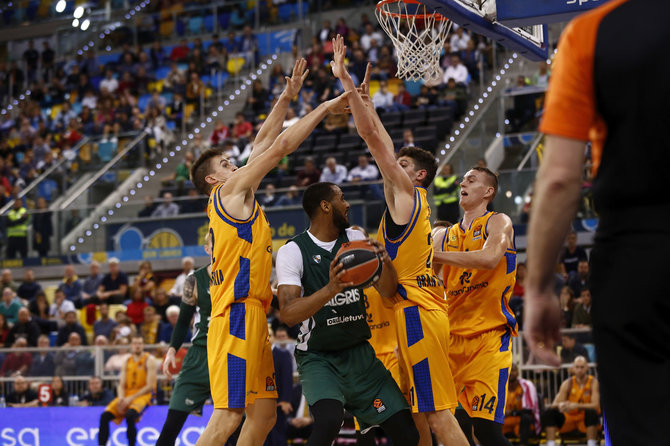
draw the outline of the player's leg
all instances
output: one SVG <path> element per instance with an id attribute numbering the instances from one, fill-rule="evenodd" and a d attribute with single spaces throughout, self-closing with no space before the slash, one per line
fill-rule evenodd
<path id="1" fill-rule="evenodd" d="M 464 434 L 470 446 L 476 446 L 472 435 L 473 431 L 472 421 L 470 417 L 466 411 L 462 407 L 458 407 L 455 412 L 455 416 L 458 422 L 460 427 Z"/>
<path id="2" fill-rule="evenodd" d="M 584 422 L 586 429 L 586 434 L 588 442 L 588 446 L 595 446 L 597 437 L 599 425 L 599 418 L 598 413 L 594 410 L 585 410 Z"/>
<path id="3" fill-rule="evenodd" d="M 433 440 L 431 430 L 426 417 L 424 413 L 411 413 L 416 427 L 419 433 L 419 446 L 433 446 Z"/>
<path id="4" fill-rule="evenodd" d="M 190 413 L 169 408 L 166 420 L 156 443 L 156 446 L 174 446 L 174 445 L 180 432 Z"/>
<path id="5" fill-rule="evenodd" d="M 116 417 L 110 411 L 106 410 L 101 414 L 100 420 L 98 436 L 98 444 L 102 446 L 106 445 L 109 437 L 109 423 Z"/>
<path id="6" fill-rule="evenodd" d="M 136 442 L 137 432 L 136 424 L 139 418 L 139 414 L 136 410 L 131 408 L 126 413 L 124 418 L 125 418 L 127 425 L 127 429 L 126 433 L 128 441 L 128 446 L 135 446 Z"/>
<path id="7" fill-rule="evenodd" d="M 246 410 L 246 419 L 241 431 L 239 439 L 237 444 L 241 446 L 261 446 L 274 425 L 276 421 L 276 415 L 277 403 L 276 399 L 261 398 L 254 401 L 254 403 L 249 405 Z"/>
<path id="8" fill-rule="evenodd" d="M 439 442 L 443 444 L 456 445 L 468 445 L 468 442 L 456 419 L 450 410 L 444 410 L 426 413 L 426 418 L 431 429 L 435 434 Z"/>
<path id="9" fill-rule="evenodd" d="M 401 411 L 397 412 L 380 425 L 384 431 L 391 439 L 394 445 L 406 445 L 411 446 L 419 444 L 419 433 L 416 427 L 410 410 L 406 409 Z"/>
<path id="10" fill-rule="evenodd" d="M 534 417 L 532 411 L 528 409 L 524 409 L 521 413 L 520 420 L 519 430 L 520 446 L 527 446 L 529 441 L 530 436 L 531 428 L 534 422 Z"/>
<path id="11" fill-rule="evenodd" d="M 376 446 L 376 433 L 374 429 L 369 429 L 366 433 L 362 433 L 357 428 L 356 435 L 356 446 Z"/>
<path id="12" fill-rule="evenodd" d="M 503 435 L 502 428 L 502 424 L 493 421 L 480 418 L 473 418 L 472 421 L 474 433 L 482 446 L 509 446 L 510 444 L 506 437 Z"/>
<path id="13" fill-rule="evenodd" d="M 322 399 L 310 406 L 310 411 L 314 419 L 312 433 L 307 442 L 307 446 L 330 446 L 336 438 L 339 432 L 343 422 L 344 412 L 344 407 L 342 402 L 334 399 Z"/>
<path id="14" fill-rule="evenodd" d="M 215 408 L 209 421 L 205 429 L 195 445 L 198 446 L 219 446 L 225 443 L 232 433 L 235 431 L 242 420 L 244 409 L 234 408 Z"/>
<path id="15" fill-rule="evenodd" d="M 542 413 L 542 424 L 544 427 L 546 432 L 547 446 L 554 446 L 557 432 L 562 427 L 565 422 L 565 415 L 555 408 L 551 408 Z"/>

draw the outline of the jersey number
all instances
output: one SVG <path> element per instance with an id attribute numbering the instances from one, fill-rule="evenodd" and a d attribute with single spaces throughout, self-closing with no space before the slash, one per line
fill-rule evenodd
<path id="1" fill-rule="evenodd" d="M 212 228 L 210 228 L 209 231 L 211 239 L 211 262 L 213 266 L 215 262 L 214 251 L 215 242 L 214 233 Z"/>
<path id="2" fill-rule="evenodd" d="M 363 293 L 363 298 L 364 306 L 366 313 L 366 319 L 368 323 L 373 323 L 373 319 L 372 315 L 369 310 L 370 305 L 368 299 L 367 294 Z"/>
<path id="3" fill-rule="evenodd" d="M 487 410 L 489 414 L 493 412 L 495 409 L 495 404 L 496 398 L 497 397 L 493 396 L 485 403 L 486 399 L 486 394 L 484 394 L 480 396 L 479 402 L 479 406 L 475 408 L 474 406 L 472 410 L 479 410 L 477 411 Z"/>

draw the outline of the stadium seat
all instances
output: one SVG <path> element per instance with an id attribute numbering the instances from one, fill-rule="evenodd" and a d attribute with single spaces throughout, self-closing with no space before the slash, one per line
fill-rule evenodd
<path id="1" fill-rule="evenodd" d="M 280 19 L 284 22 L 290 22 L 293 9 L 292 5 L 290 4 L 284 3 L 278 6 L 278 14 Z"/>
<path id="2" fill-rule="evenodd" d="M 415 137 L 415 145 L 431 152 L 434 153 L 437 147 L 437 140 L 435 136 L 429 136 L 423 136 Z"/>
<path id="3" fill-rule="evenodd" d="M 46 202 L 51 202 L 53 193 L 58 191 L 58 186 L 57 182 L 48 178 L 46 178 L 40 182 L 37 187 L 38 189 L 38 196 L 44 197 L 48 201 Z"/>
<path id="4" fill-rule="evenodd" d="M 233 57 L 228 60 L 227 65 L 227 70 L 231 75 L 235 75 L 239 73 L 243 67 L 245 62 L 245 59 L 241 57 Z"/>
<path id="5" fill-rule="evenodd" d="M 332 149 L 334 149 L 337 143 L 337 135 L 329 134 L 320 134 L 315 136 L 314 146 L 329 146 Z"/>
<path id="6" fill-rule="evenodd" d="M 411 96 L 415 96 L 419 94 L 423 83 L 421 82 L 408 81 L 404 81 L 406 90 Z"/>
<path id="7" fill-rule="evenodd" d="M 426 109 L 413 109 L 411 110 L 405 110 L 403 113 L 403 127 L 407 127 L 405 128 L 416 126 L 420 126 L 424 124 L 426 120 Z"/>
<path id="8" fill-rule="evenodd" d="M 160 23 L 159 31 L 161 36 L 164 38 L 169 38 L 172 34 L 174 30 L 175 26 L 174 25 L 174 21 L 170 20 L 169 21 L 165 21 Z"/>
<path id="9" fill-rule="evenodd" d="M 211 15 L 206 15 L 203 20 L 203 25 L 206 31 L 210 33 L 214 32 L 215 27 L 215 23 L 214 16 L 210 14 Z"/>
<path id="10" fill-rule="evenodd" d="M 359 142 L 346 142 L 344 143 L 340 142 L 337 147 L 337 153 L 346 153 L 360 150 L 361 148 L 361 143 Z"/>
<path id="11" fill-rule="evenodd" d="M 231 15 L 230 13 L 221 13 L 223 14 L 218 14 L 218 17 L 219 27 L 224 30 L 227 30 L 229 26 Z"/>
<path id="12" fill-rule="evenodd" d="M 382 122 L 386 128 L 397 126 L 401 124 L 402 118 L 401 113 L 397 112 L 389 112 L 381 115 L 380 118 Z"/>
<path id="13" fill-rule="evenodd" d="M 117 148 L 117 144 L 110 141 L 105 141 L 107 142 L 102 142 L 98 144 L 98 156 L 102 162 L 107 162 L 111 160 Z"/>
<path id="14" fill-rule="evenodd" d="M 192 34 L 196 35 L 201 33 L 203 25 L 203 18 L 199 16 L 195 16 L 197 17 L 191 17 L 188 21 L 188 25 L 189 33 Z"/>
<path id="15" fill-rule="evenodd" d="M 155 70 L 154 74 L 155 74 L 157 80 L 164 80 L 167 76 L 170 71 L 170 67 L 160 67 Z"/>
<path id="16" fill-rule="evenodd" d="M 144 94 L 139 97 L 137 105 L 139 109 L 143 112 L 145 112 L 148 101 L 151 99 L 151 94 Z"/>
<path id="17" fill-rule="evenodd" d="M 177 19 L 176 22 L 176 31 L 178 36 L 183 36 L 185 33 L 185 26 L 184 22 L 180 19 Z"/>

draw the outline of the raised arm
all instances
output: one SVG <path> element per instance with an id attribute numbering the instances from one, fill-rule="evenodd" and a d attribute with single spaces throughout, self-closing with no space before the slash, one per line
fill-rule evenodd
<path id="1" fill-rule="evenodd" d="M 489 220 L 488 229 L 488 237 L 481 250 L 462 252 L 442 252 L 435 249 L 433 260 L 436 263 L 446 264 L 457 267 L 490 270 L 495 268 L 507 249 L 512 247 L 513 229 L 511 220 L 506 214 L 496 214 Z"/>
<path id="2" fill-rule="evenodd" d="M 345 93 L 329 101 L 322 103 L 314 110 L 279 135 L 270 148 L 246 165 L 239 169 L 229 178 L 221 189 L 221 201 L 225 208 L 231 210 L 231 215 L 236 218 L 246 218 L 250 212 L 250 208 L 242 215 L 235 215 L 235 209 L 243 209 L 244 203 L 251 192 L 252 198 L 262 179 L 286 156 L 293 152 L 311 133 L 318 124 L 330 113 L 345 113 L 349 92 Z"/>
<path id="3" fill-rule="evenodd" d="M 384 181 L 384 187 L 387 206 L 395 224 L 402 225 L 409 223 L 413 207 L 414 193 L 414 187 L 409 177 L 396 160 L 392 142 L 383 126 L 378 126 L 373 117 L 374 107 L 366 106 L 360 94 L 354 87 L 353 82 L 344 65 L 344 56 L 346 52 L 342 37 L 338 36 L 333 42 L 334 57 L 333 68 L 334 75 L 341 79 L 346 90 L 351 92 L 349 99 L 349 106 L 353 115 L 356 128 L 359 134 L 365 141 L 378 166 Z"/>
<path id="4" fill-rule="evenodd" d="M 298 95 L 305 79 L 310 71 L 306 69 L 307 63 L 305 58 L 296 60 L 291 77 L 285 77 L 286 81 L 286 87 L 279 97 L 275 105 L 272 109 L 255 138 L 252 150 L 247 162 L 250 162 L 269 148 L 280 133 L 290 104 L 293 98 Z"/>

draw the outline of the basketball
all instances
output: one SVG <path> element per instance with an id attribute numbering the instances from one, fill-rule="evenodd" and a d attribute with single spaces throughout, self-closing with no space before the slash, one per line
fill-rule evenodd
<path id="1" fill-rule="evenodd" d="M 336 255 L 337 260 L 344 266 L 345 272 L 342 278 L 342 282 L 354 282 L 354 287 L 361 288 L 365 288 L 371 286 L 380 276 L 382 271 L 383 263 L 381 259 L 375 252 L 373 246 L 363 239 L 355 241 L 344 243 Z"/>

